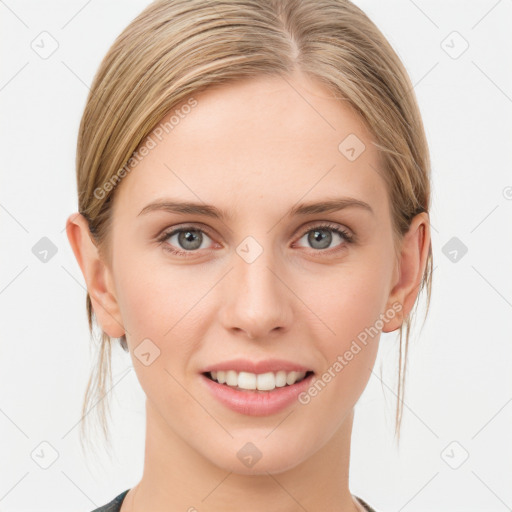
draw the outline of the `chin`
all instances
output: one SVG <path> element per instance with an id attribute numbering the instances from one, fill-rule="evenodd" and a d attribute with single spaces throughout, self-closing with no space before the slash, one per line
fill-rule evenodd
<path id="1" fill-rule="evenodd" d="M 307 458 L 306 448 L 305 443 L 300 443 L 298 447 L 289 442 L 290 436 L 278 436 L 275 431 L 269 437 L 269 430 L 258 434 L 238 436 L 228 441 L 227 446 L 217 445 L 220 449 L 215 453 L 205 454 L 213 464 L 229 472 L 242 475 L 267 475 L 267 473 L 278 474 L 293 468 Z"/>

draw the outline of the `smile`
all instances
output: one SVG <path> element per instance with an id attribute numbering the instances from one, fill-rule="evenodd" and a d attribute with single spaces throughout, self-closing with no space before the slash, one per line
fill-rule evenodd
<path id="1" fill-rule="evenodd" d="M 310 371 L 304 372 L 269 372 L 262 374 L 257 374 L 246 372 L 238 372 L 231 370 L 223 371 L 200 373 L 201 381 L 205 386 L 211 397 L 221 405 L 234 412 L 248 416 L 268 416 L 284 410 L 294 404 L 298 404 L 298 396 L 310 386 L 314 378 L 314 372 Z M 233 384 L 221 383 L 217 379 L 223 380 L 228 379 Z M 286 378 L 286 382 L 283 386 L 283 378 Z M 236 386 L 233 385 L 236 379 Z M 212 372 L 216 378 L 212 377 Z"/>
<path id="2" fill-rule="evenodd" d="M 275 372 L 268 372 L 259 374 L 242 371 L 238 372 L 234 370 L 228 370 L 226 371 L 216 371 L 206 372 L 205 375 L 214 381 L 231 387 L 235 389 L 249 391 L 249 390 L 270 391 L 279 388 L 293 385 L 298 382 L 302 381 L 307 375 L 314 372 L 303 372 L 293 371 L 287 372 L 283 370 Z"/>

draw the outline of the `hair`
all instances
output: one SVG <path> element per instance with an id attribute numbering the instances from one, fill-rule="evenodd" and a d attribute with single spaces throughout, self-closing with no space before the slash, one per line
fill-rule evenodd
<path id="1" fill-rule="evenodd" d="M 404 66 L 386 38 L 362 10 L 347 0 L 160 0 L 149 4 L 119 35 L 105 56 L 94 78 L 79 128 L 76 161 L 79 212 L 87 219 L 92 238 L 105 262 L 109 262 L 109 242 L 113 200 L 120 172 L 146 137 L 170 110 L 192 95 L 209 87 L 258 76 L 285 77 L 298 70 L 323 84 L 336 98 L 352 107 L 366 123 L 382 156 L 382 172 L 389 196 L 394 240 L 398 243 L 409 228 L 413 217 L 421 212 L 430 212 L 430 160 L 426 136 L 412 85 Z M 96 362 L 91 372 L 82 405 L 81 436 L 82 447 L 88 413 L 95 408 L 107 441 L 109 436 L 106 418 L 109 401 L 104 399 L 111 388 L 111 337 L 101 331 Z M 414 307 L 400 326 L 397 403 L 394 435 L 400 437 L 400 430 L 409 336 L 415 311 Z M 432 275 L 432 247 L 430 243 L 427 261 L 418 291 L 427 290 L 426 318 L 430 303 Z M 90 334 L 93 339 L 94 310 L 88 293 L 86 303 Z M 117 339 L 124 350 L 128 351 L 126 336 Z"/>

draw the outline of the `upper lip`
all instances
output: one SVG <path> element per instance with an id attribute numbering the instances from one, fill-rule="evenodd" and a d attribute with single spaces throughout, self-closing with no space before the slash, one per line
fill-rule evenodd
<path id="1" fill-rule="evenodd" d="M 234 360 L 224 361 L 210 365 L 202 370 L 202 373 L 207 373 L 213 371 L 224 371 L 233 370 L 237 372 L 246 372 L 258 374 L 283 370 L 287 372 L 295 371 L 300 372 L 305 372 L 312 371 L 311 369 L 300 364 L 285 360 L 279 359 L 270 359 L 258 361 L 243 359 L 232 359 Z"/>

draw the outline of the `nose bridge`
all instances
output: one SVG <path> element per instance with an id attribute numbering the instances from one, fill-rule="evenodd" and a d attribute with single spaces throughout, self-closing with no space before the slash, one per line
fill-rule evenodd
<path id="1" fill-rule="evenodd" d="M 266 237 L 264 243 L 251 236 L 247 236 L 237 247 L 233 257 L 234 268 L 228 280 L 226 295 L 229 299 L 225 302 L 224 319 L 225 327 L 229 329 L 242 330 L 251 338 L 263 338 L 270 335 L 274 331 L 288 328 L 291 315 L 289 296 L 286 292 L 286 287 L 278 277 L 279 271 L 282 267 L 270 245 L 271 237 Z"/>

